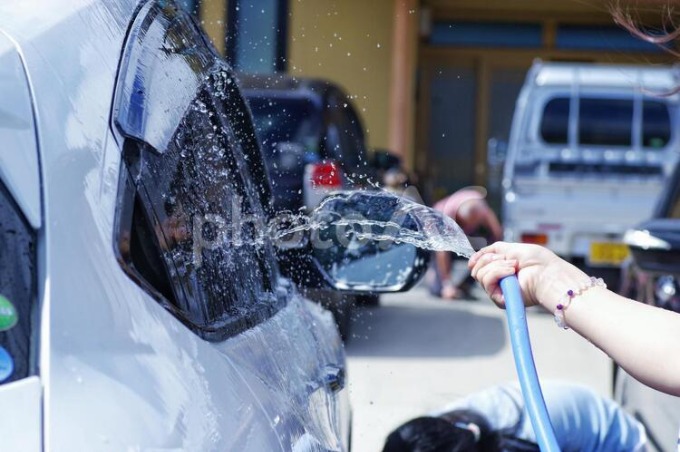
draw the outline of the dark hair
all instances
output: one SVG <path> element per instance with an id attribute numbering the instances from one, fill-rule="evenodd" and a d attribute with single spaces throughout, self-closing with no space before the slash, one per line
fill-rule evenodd
<path id="1" fill-rule="evenodd" d="M 481 414 L 473 410 L 465 409 L 459 409 L 443 414 L 439 417 L 420 417 L 403 424 L 389 435 L 384 446 L 383 452 L 540 452 L 537 444 L 515 437 L 516 427 L 498 431 L 493 431 L 487 419 Z"/>
<path id="2" fill-rule="evenodd" d="M 444 419 L 435 417 L 418 417 L 400 426 L 387 437 L 383 452 L 478 452 L 474 433 L 469 430 L 456 427 L 450 422 Z"/>

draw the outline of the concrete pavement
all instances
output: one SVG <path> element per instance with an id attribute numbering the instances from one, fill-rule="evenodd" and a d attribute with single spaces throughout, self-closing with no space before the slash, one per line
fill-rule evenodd
<path id="1" fill-rule="evenodd" d="M 459 397 L 494 384 L 516 379 L 515 371 L 503 311 L 495 308 L 480 288 L 474 292 L 478 300 L 444 301 L 433 297 L 421 286 L 406 293 L 383 296 L 379 308 L 358 308 L 352 326 L 353 336 L 347 346 L 350 397 L 353 408 L 353 452 L 381 451 L 386 435 L 401 422 L 436 409 Z M 557 328 L 551 315 L 535 309 L 529 313 L 529 326 L 540 378 L 557 378 L 587 385 L 604 395 L 611 395 L 611 362 L 608 357 L 572 331 L 563 331 Z"/>

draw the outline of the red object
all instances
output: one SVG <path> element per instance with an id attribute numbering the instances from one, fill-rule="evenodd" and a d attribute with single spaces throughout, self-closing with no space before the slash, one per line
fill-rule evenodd
<path id="1" fill-rule="evenodd" d="M 326 161 L 312 166 L 311 175 L 311 182 L 313 187 L 334 188 L 340 188 L 342 184 L 341 170 L 335 162 L 331 161 Z"/>
<path id="2" fill-rule="evenodd" d="M 521 236 L 521 242 L 524 243 L 543 245 L 547 245 L 548 241 L 548 237 L 546 234 L 538 233 L 523 233 Z"/>

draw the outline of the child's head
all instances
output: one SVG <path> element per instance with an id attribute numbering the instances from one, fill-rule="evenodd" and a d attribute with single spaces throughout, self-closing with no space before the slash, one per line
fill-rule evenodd
<path id="1" fill-rule="evenodd" d="M 420 417 L 403 424 L 389 435 L 384 446 L 383 452 L 540 452 L 537 445 L 514 436 L 513 431 L 492 431 L 486 418 L 475 410 L 459 409 L 444 414 L 439 417 Z"/>
<path id="2" fill-rule="evenodd" d="M 436 417 L 422 417 L 416 418 L 402 425 L 389 435 L 382 452 L 474 452 L 483 450 L 478 447 L 482 433 L 486 433 L 486 423 L 481 416 L 466 410 L 460 410 L 447 415 L 447 419 Z M 478 423 L 472 420 L 482 420 Z M 480 427 L 479 423 L 484 423 Z"/>

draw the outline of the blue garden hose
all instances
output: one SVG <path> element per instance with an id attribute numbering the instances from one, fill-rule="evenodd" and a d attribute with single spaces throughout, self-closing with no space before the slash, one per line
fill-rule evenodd
<path id="1" fill-rule="evenodd" d="M 537 442 L 542 452 L 556 452 L 560 451 L 547 410 L 538 378 L 533 358 L 526 318 L 526 313 L 517 276 L 513 275 L 503 278 L 499 283 L 505 299 L 509 332 L 517 373 L 528 414 L 536 436 Z"/>

